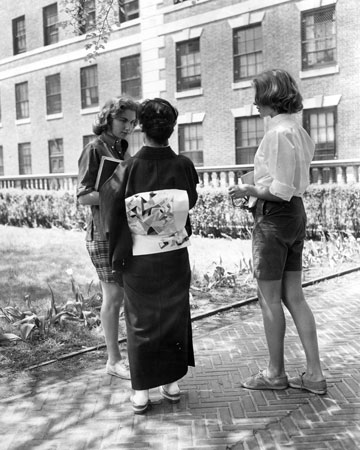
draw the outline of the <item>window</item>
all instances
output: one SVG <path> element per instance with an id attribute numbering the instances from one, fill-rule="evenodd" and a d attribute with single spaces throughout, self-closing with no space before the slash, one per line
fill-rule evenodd
<path id="1" fill-rule="evenodd" d="M 48 141 L 49 157 L 49 163 L 50 173 L 64 173 L 64 162 L 63 143 L 63 139 L 54 139 Z"/>
<path id="2" fill-rule="evenodd" d="M 81 79 L 81 105 L 83 109 L 91 107 L 98 106 L 98 88 L 97 69 L 97 65 L 92 65 L 92 66 L 81 69 L 80 77 Z"/>
<path id="3" fill-rule="evenodd" d="M 263 53 L 262 51 L 263 47 L 262 30 L 261 25 L 258 24 L 253 26 L 234 30 L 233 35 L 234 70 L 234 82 L 247 78 L 250 78 L 255 76 L 263 70 Z"/>
<path id="4" fill-rule="evenodd" d="M 13 47 L 14 55 L 22 53 L 26 51 L 26 41 L 25 20 L 25 16 L 20 16 L 22 17 L 17 18 L 12 21 L 13 37 Z"/>
<path id="5" fill-rule="evenodd" d="M 0 146 L 0 176 L 3 176 L 4 174 L 4 168 L 3 151 L 3 146 Z"/>
<path id="6" fill-rule="evenodd" d="M 184 155 L 191 159 L 194 164 L 198 166 L 203 164 L 203 132 L 201 123 L 195 123 L 189 124 L 179 125 L 178 131 L 179 141 L 179 150 L 180 154 Z"/>
<path id="7" fill-rule="evenodd" d="M 201 87 L 201 76 L 200 53 L 200 38 L 196 38 L 185 42 L 176 43 L 176 64 L 177 86 L 177 92 Z"/>
<path id="8" fill-rule="evenodd" d="M 95 0 L 79 0 L 79 33 L 84 34 L 92 30 L 96 27 L 96 7 Z"/>
<path id="9" fill-rule="evenodd" d="M 83 148 L 88 145 L 91 141 L 95 139 L 96 136 L 94 135 L 87 135 L 83 136 Z"/>
<path id="10" fill-rule="evenodd" d="M 333 108 L 328 108 L 309 110 L 303 110 L 303 117 L 304 127 L 316 144 L 315 151 L 314 160 L 325 160 L 334 159 L 336 155 L 336 131 L 335 127 L 336 121 L 336 108 L 332 107 Z"/>
<path id="11" fill-rule="evenodd" d="M 28 86 L 28 82 L 24 82 L 15 85 L 16 108 L 16 119 L 22 119 L 29 118 L 29 109 Z"/>
<path id="12" fill-rule="evenodd" d="M 187 0 L 173 0 L 174 4 L 178 4 L 183 2 Z"/>
<path id="13" fill-rule="evenodd" d="M 31 144 L 29 143 L 20 143 L 22 144 L 18 144 L 18 148 L 19 168 L 19 173 L 20 175 L 25 174 L 30 174 L 32 173 L 31 152 Z"/>
<path id="14" fill-rule="evenodd" d="M 47 115 L 61 113 L 62 109 L 61 96 L 61 91 L 60 74 L 56 74 L 54 75 L 48 76 L 45 78 L 46 82 L 46 97 Z"/>
<path id="15" fill-rule="evenodd" d="M 129 57 L 121 58 L 120 62 L 121 70 L 121 92 L 129 96 L 137 99 L 141 97 L 141 80 L 140 59 L 140 55 L 134 55 Z"/>
<path id="16" fill-rule="evenodd" d="M 255 153 L 264 135 L 264 121 L 259 117 L 242 117 L 235 119 L 235 134 L 236 156 L 236 164 L 253 164 Z"/>
<path id="17" fill-rule="evenodd" d="M 119 0 L 119 19 L 120 23 L 135 19 L 139 17 L 139 1 L 137 0 Z"/>
<path id="18" fill-rule="evenodd" d="M 323 66 L 329 64 L 334 64 L 336 61 L 336 39 L 335 16 L 335 8 L 333 5 L 332 7 L 324 8 L 315 11 L 302 13 L 302 69 L 308 69 Z"/>
<path id="19" fill-rule="evenodd" d="M 58 41 L 58 24 L 57 26 L 58 18 L 57 3 L 53 4 L 43 8 L 43 16 L 44 38 L 44 44 L 45 46 L 59 42 Z"/>

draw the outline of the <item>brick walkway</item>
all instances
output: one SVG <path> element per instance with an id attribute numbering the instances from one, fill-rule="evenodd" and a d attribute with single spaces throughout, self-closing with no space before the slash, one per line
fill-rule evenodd
<path id="1" fill-rule="evenodd" d="M 293 389 L 282 391 L 251 391 L 240 388 L 240 381 L 251 373 L 266 366 L 267 354 L 260 310 L 257 304 L 252 305 L 194 324 L 196 365 L 181 382 L 182 396 L 180 404 L 171 405 L 162 400 L 156 389 L 151 391 L 153 409 L 143 417 L 133 415 L 129 401 L 130 383 L 105 375 L 103 361 L 92 361 L 69 380 L 59 369 L 56 382 L 47 380 L 40 382 L 31 394 L 0 400 L 0 450 L 83 450 L 87 449 L 222 450 L 340 449 L 353 450 L 360 448 L 360 302 L 360 274 L 356 272 L 339 279 L 335 279 L 306 288 L 306 294 L 316 316 L 323 365 L 329 386 L 328 395 L 320 396 Z M 286 366 L 290 377 L 303 369 L 304 357 L 292 321 L 288 320 L 286 340 Z"/>

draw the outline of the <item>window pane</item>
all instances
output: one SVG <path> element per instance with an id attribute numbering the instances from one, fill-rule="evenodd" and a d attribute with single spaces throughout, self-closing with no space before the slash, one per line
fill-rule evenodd
<path id="1" fill-rule="evenodd" d="M 32 172 L 31 155 L 31 148 L 30 143 L 21 143 L 23 144 L 18 144 L 18 148 L 19 168 L 19 174 L 31 174 Z"/>
<path id="2" fill-rule="evenodd" d="M 58 42 L 58 25 L 57 27 L 58 17 L 57 4 L 55 3 L 48 6 L 43 9 L 43 15 L 44 37 L 44 46 L 49 45 Z"/>
<path id="3" fill-rule="evenodd" d="M 236 164 L 253 164 L 256 151 L 264 134 L 264 129 L 263 120 L 259 117 L 246 117 L 235 119 L 235 134 L 236 156 Z"/>
<path id="4" fill-rule="evenodd" d="M 64 164 L 63 143 L 63 139 L 54 139 L 49 141 L 48 140 L 49 158 L 50 173 L 64 173 Z"/>
<path id="5" fill-rule="evenodd" d="M 121 92 L 130 96 L 134 98 L 141 98 L 142 93 L 141 86 L 141 78 L 140 59 L 140 55 L 134 55 L 129 57 L 123 58 L 120 60 L 121 72 Z"/>
<path id="6" fill-rule="evenodd" d="M 47 113 L 48 115 L 60 113 L 62 110 L 61 97 L 61 93 L 60 74 L 56 74 L 51 76 L 46 77 L 46 91 Z"/>
<path id="7" fill-rule="evenodd" d="M 262 71 L 263 58 L 262 49 L 263 46 L 261 25 L 256 25 L 251 27 L 234 30 L 233 37 L 234 61 L 234 80 L 235 82 L 245 78 L 253 77 Z"/>
<path id="8" fill-rule="evenodd" d="M 203 165 L 203 148 L 202 123 L 195 123 L 193 124 L 179 125 L 178 133 L 179 143 L 179 150 L 180 154 L 184 155 L 191 159 L 195 165 Z"/>
<path id="9" fill-rule="evenodd" d="M 189 41 L 178 43 L 176 48 L 177 82 L 177 91 L 182 91 L 201 87 L 201 71 L 200 42 L 198 38 Z"/>
<path id="10" fill-rule="evenodd" d="M 120 23 L 135 19 L 139 17 L 139 1 L 137 0 L 119 0 L 119 15 Z"/>
<path id="11" fill-rule="evenodd" d="M 25 16 L 23 16 L 13 20 L 13 45 L 14 53 L 15 55 L 26 51 L 26 41 L 25 20 Z"/>
<path id="12" fill-rule="evenodd" d="M 336 61 L 336 40 L 335 17 L 335 6 L 324 8 L 311 12 L 303 13 L 302 18 L 302 56 L 303 68 L 309 68 L 326 64 L 333 63 Z"/>
<path id="13" fill-rule="evenodd" d="M 81 96 L 82 108 L 86 108 L 93 107 L 98 105 L 98 89 L 97 70 L 97 66 L 93 64 L 93 66 L 82 68 L 80 73 L 81 83 Z"/>
<path id="14" fill-rule="evenodd" d="M 21 119 L 28 118 L 29 116 L 29 112 L 28 89 L 28 84 L 27 82 L 23 82 L 15 85 L 15 89 L 16 109 L 16 117 L 17 119 Z"/>
<path id="15" fill-rule="evenodd" d="M 305 110 L 303 115 L 304 123 L 304 127 L 309 133 L 316 145 L 314 160 L 319 160 L 334 159 L 336 154 L 335 151 L 335 143 L 336 137 L 335 120 L 336 108 L 325 108 L 321 110 Z"/>

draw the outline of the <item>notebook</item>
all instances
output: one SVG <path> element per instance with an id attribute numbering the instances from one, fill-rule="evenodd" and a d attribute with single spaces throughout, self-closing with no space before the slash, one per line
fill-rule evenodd
<path id="1" fill-rule="evenodd" d="M 98 192 L 107 179 L 109 179 L 121 161 L 118 159 L 110 157 L 103 156 L 101 160 L 96 180 L 95 187 L 95 188 Z"/>

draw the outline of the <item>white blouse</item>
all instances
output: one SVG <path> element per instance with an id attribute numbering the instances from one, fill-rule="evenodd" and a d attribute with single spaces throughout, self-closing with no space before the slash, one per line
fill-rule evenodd
<path id="1" fill-rule="evenodd" d="M 261 142 L 254 158 L 254 181 L 256 186 L 269 187 L 270 193 L 288 202 L 294 196 L 302 197 L 309 183 L 309 172 L 310 164 L 313 158 L 315 149 L 315 144 L 303 127 L 299 125 L 292 115 L 288 114 L 279 114 L 272 118 L 269 123 L 269 128 Z"/>

